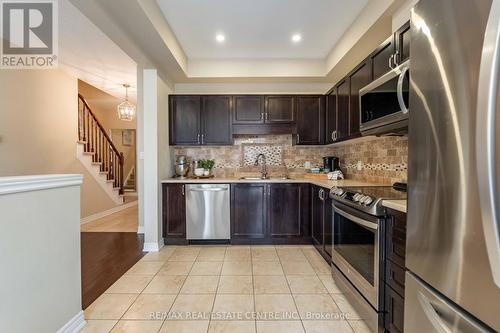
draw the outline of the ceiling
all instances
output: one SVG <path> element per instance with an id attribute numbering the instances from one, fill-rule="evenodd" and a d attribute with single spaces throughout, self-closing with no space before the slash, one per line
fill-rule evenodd
<path id="1" fill-rule="evenodd" d="M 122 98 L 126 95 L 122 84 L 126 83 L 130 84 L 129 93 L 131 100 L 135 100 L 136 88 L 137 67 L 136 63 L 105 34 L 99 29 L 84 15 L 68 1 L 60 1 L 59 6 L 59 66 L 72 75 L 116 97 Z"/>
<path id="2" fill-rule="evenodd" d="M 324 59 L 367 4 L 369 0 L 259 0 L 245 1 L 223 0 L 156 0 L 186 55 L 190 59 L 274 59 L 278 58 L 291 59 Z M 291 40 L 292 34 L 300 34 L 303 39 L 295 44 Z M 215 37 L 219 33 L 225 36 L 224 43 L 217 43 Z"/>

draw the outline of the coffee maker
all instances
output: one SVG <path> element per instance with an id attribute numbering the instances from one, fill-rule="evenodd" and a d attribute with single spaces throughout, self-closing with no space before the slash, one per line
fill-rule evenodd
<path id="1" fill-rule="evenodd" d="M 328 157 L 323 157 L 323 167 L 324 169 L 328 169 L 331 172 L 338 170 L 340 170 L 339 163 L 339 158 L 334 156 L 326 156 Z"/>

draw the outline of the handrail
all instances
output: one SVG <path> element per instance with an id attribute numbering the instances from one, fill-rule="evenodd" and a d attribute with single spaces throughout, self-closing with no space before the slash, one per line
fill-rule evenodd
<path id="1" fill-rule="evenodd" d="M 78 94 L 79 99 L 83 102 L 86 108 L 88 109 L 89 113 L 93 118 L 95 120 L 101 131 L 107 140 L 110 144 L 116 154 L 120 156 L 121 153 L 119 151 L 113 143 L 111 139 L 107 134 L 105 130 L 95 115 L 92 111 L 90 107 L 83 96 L 80 94 Z"/>
<path id="2" fill-rule="evenodd" d="M 78 139 L 85 142 L 84 151 L 92 153 L 93 157 L 92 161 L 100 164 L 100 171 L 107 174 L 107 179 L 113 181 L 113 188 L 119 188 L 119 194 L 124 194 L 124 181 L 123 176 L 124 158 L 123 154 L 116 147 L 82 95 L 78 93 Z M 83 105 L 82 110 L 80 110 L 80 100 Z"/>

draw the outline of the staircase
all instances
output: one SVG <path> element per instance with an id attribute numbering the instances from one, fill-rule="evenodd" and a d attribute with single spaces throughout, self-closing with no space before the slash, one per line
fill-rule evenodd
<path id="1" fill-rule="evenodd" d="M 125 179 L 124 186 L 123 185 L 124 191 L 130 192 L 134 192 L 136 191 L 135 182 L 135 169 L 136 168 L 132 167 L 128 175 Z"/>
<path id="2" fill-rule="evenodd" d="M 92 111 L 82 95 L 78 94 L 78 132 L 77 157 L 105 191 L 117 204 L 123 204 L 124 184 L 123 168 L 124 162 L 123 154 L 119 152 L 106 132 Z"/>

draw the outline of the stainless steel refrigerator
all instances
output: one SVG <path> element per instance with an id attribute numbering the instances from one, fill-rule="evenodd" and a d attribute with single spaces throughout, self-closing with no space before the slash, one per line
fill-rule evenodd
<path id="1" fill-rule="evenodd" d="M 412 10 L 411 22 L 411 57 L 408 182 L 407 268 L 405 298 L 405 332 L 477 332 L 500 331 L 500 235 L 499 231 L 500 211 L 499 197 L 500 183 L 500 96 L 499 92 L 500 48 L 500 0 L 420 0 Z"/>

